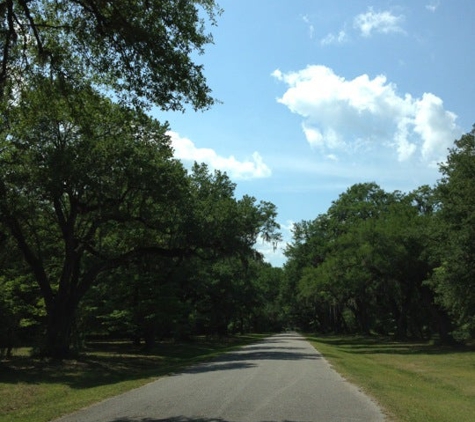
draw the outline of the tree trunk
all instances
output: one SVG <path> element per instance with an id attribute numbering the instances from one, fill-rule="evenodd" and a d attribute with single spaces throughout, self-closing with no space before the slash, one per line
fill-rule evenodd
<path id="1" fill-rule="evenodd" d="M 406 340 L 408 331 L 408 322 L 407 318 L 408 310 L 411 298 L 411 295 L 409 291 L 407 291 L 404 296 L 399 306 L 396 303 L 396 307 L 398 307 L 398 312 L 396 320 L 396 329 L 395 336 L 396 340 Z"/>
<path id="2" fill-rule="evenodd" d="M 357 312 L 356 317 L 359 327 L 360 331 L 362 334 L 366 335 L 370 334 L 370 324 L 368 311 L 366 306 L 365 305 L 364 301 L 357 299 L 356 300 L 356 308 Z"/>
<path id="3" fill-rule="evenodd" d="M 56 303 L 53 309 L 48 314 L 45 342 L 42 347 L 40 352 L 42 356 L 49 357 L 55 359 L 64 359 L 71 355 L 71 337 L 76 307 L 74 304 L 69 301 L 65 303 Z"/>
<path id="4" fill-rule="evenodd" d="M 151 350 L 154 346 L 156 342 L 155 328 L 153 324 L 148 323 L 144 328 L 144 335 L 145 349 L 147 350 Z"/>
<path id="5" fill-rule="evenodd" d="M 445 310 L 442 307 L 435 303 L 433 291 L 426 287 L 421 290 L 425 304 L 430 310 L 433 322 L 438 335 L 440 343 L 445 344 L 451 345 L 456 343 L 456 342 L 451 333 L 453 327 L 449 316 Z"/>

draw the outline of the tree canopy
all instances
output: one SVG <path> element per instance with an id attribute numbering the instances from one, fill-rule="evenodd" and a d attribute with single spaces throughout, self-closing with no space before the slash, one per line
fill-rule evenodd
<path id="1" fill-rule="evenodd" d="M 203 53 L 205 45 L 212 42 L 212 35 L 206 31 L 208 24 L 214 25 L 220 10 L 213 0 L 167 0 L 158 2 L 146 0 L 59 0 L 55 1 L 37 0 L 5 0 L 0 3 L 0 17 L 3 29 L 0 34 L 0 99 L 15 97 L 17 88 L 32 74 L 55 75 L 58 79 L 79 84 L 91 83 L 123 100 L 142 105 L 155 105 L 164 109 L 181 110 L 187 102 L 197 109 L 207 108 L 214 103 L 204 77 L 203 66 L 194 62 L 192 53 Z"/>

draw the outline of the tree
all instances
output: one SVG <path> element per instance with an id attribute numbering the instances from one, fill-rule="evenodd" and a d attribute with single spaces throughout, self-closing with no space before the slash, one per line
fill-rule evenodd
<path id="1" fill-rule="evenodd" d="M 440 165 L 440 170 L 443 176 L 437 187 L 436 195 L 440 202 L 440 210 L 438 214 L 439 230 L 439 264 L 429 282 L 435 291 L 439 302 L 452 315 L 455 331 L 455 336 L 460 339 L 465 339 L 474 335 L 475 331 L 475 128 L 471 132 L 464 135 L 455 142 L 455 146 L 450 150 L 446 162 Z"/>
<path id="2" fill-rule="evenodd" d="M 350 323 L 343 318 L 344 310 L 350 310 L 354 318 L 353 325 L 357 326 L 359 331 L 366 333 L 370 331 L 373 320 L 375 297 L 374 299 L 375 276 L 369 267 L 374 261 L 375 223 L 387 210 L 395 200 L 395 195 L 388 194 L 374 183 L 361 183 L 352 186 L 335 201 L 329 209 L 325 218 L 319 221 L 325 221 L 325 243 L 320 246 L 319 259 L 313 269 L 306 271 L 300 283 L 301 294 L 308 299 L 309 295 L 317 301 L 314 305 L 320 321 L 316 325 L 325 326 L 324 330 L 341 331 Z M 316 305 L 324 309 L 317 310 Z"/>
<path id="3" fill-rule="evenodd" d="M 18 104 L 10 112 L 13 118 L 8 126 L 1 129 L 0 164 L 2 176 L 0 187 L 0 220 L 9 230 L 41 291 L 47 312 L 47 332 L 43 352 L 53 357 L 63 357 L 68 353 L 75 312 L 83 296 L 103 273 L 147 253 L 172 256 L 188 253 L 177 242 L 170 224 L 181 205 L 187 182 L 184 169 L 174 158 L 165 132 L 168 128 L 140 113 L 114 104 L 91 89 L 64 85 L 64 81 L 52 81 L 40 77 L 22 89 Z M 66 88 L 69 95 L 63 95 Z"/>
<path id="4" fill-rule="evenodd" d="M 86 80 L 107 92 L 112 89 L 116 97 L 144 105 L 152 104 L 165 109 L 181 110 L 187 102 L 197 109 L 208 108 L 213 102 L 203 72 L 202 65 L 194 63 L 191 56 L 193 52 L 202 53 L 205 45 L 212 42 L 212 36 L 206 32 L 206 23 L 215 24 L 220 10 L 213 0 L 169 0 L 161 1 L 139 0 L 5 0 L 0 3 L 0 17 L 2 24 L 0 35 L 0 103 L 9 98 L 16 96 L 17 90 L 31 74 L 52 75 L 69 83 L 84 84 Z"/>
<path id="5" fill-rule="evenodd" d="M 186 253 L 179 256 L 148 255 L 137 257 L 125 267 L 118 268 L 106 275 L 107 280 L 94 285 L 85 299 L 82 309 L 83 320 L 91 326 L 131 337 L 138 343 L 144 338 L 146 346 L 152 346 L 155 338 L 172 337 L 182 339 L 194 333 L 205 334 L 226 334 L 229 328 L 250 330 L 257 305 L 258 292 L 254 282 L 256 277 L 255 264 L 261 261 L 253 247 L 258 235 L 265 235 L 270 241 L 279 239 L 278 226 L 275 221 L 275 206 L 264 202 L 258 203 L 247 195 L 240 199 L 234 197 L 235 184 L 231 182 L 228 176 L 220 171 L 210 172 L 205 164 L 196 164 L 187 178 L 186 191 L 180 202 L 180 206 L 167 224 L 166 230 L 172 237 L 175 245 L 181 245 Z"/>
<path id="6" fill-rule="evenodd" d="M 251 276 L 252 289 L 250 289 L 246 303 L 252 306 L 250 314 L 252 319 L 250 322 L 250 328 L 258 332 L 274 332 L 282 330 L 285 325 L 285 317 L 282 304 L 280 300 L 281 287 L 283 282 L 283 269 L 279 267 L 272 267 L 270 264 L 256 260 L 250 262 L 252 271 Z"/>
<path id="7" fill-rule="evenodd" d="M 218 170 L 210 172 L 207 165 L 195 163 L 190 174 L 191 186 L 190 196 L 192 203 L 188 206 L 193 210 L 192 217 L 187 224 L 187 232 L 196 240 L 201 239 L 201 243 L 207 252 L 219 257 L 235 255 L 245 256 L 255 254 L 254 246 L 259 236 L 267 242 L 275 244 L 281 240 L 279 224 L 275 221 L 277 214 L 275 205 L 266 201 L 257 202 L 256 198 L 246 195 L 239 199 L 234 198 L 235 185 L 226 174 Z"/>
<path id="8" fill-rule="evenodd" d="M 325 260 L 328 244 L 331 240 L 329 228 L 329 220 L 327 214 L 322 214 L 312 221 L 304 221 L 294 224 L 292 231 L 293 237 L 292 243 L 288 244 L 284 252 L 287 258 L 284 268 L 284 272 L 280 292 L 280 299 L 287 325 L 307 329 L 323 328 L 320 323 L 324 320 L 322 313 L 326 313 L 319 297 L 305 287 L 302 279 L 310 272 Z"/>
<path id="9" fill-rule="evenodd" d="M 433 216 L 436 206 L 430 189 L 424 187 L 406 196 L 399 192 L 387 193 L 373 183 L 353 185 L 333 203 L 327 214 L 320 216 L 312 222 L 298 223 L 294 231 L 294 242 L 286 249 L 289 260 L 285 267 L 286 273 L 293 277 L 298 301 L 303 309 L 312 309 L 307 314 L 307 321 L 314 329 L 325 332 L 357 331 L 365 333 L 375 332 L 400 338 L 413 337 L 424 337 L 437 328 L 442 338 L 445 334 L 443 313 L 437 307 L 425 281 L 430 276 L 434 261 L 431 254 L 433 243 L 430 237 Z"/>
<path id="10" fill-rule="evenodd" d="M 226 174 L 220 171 L 210 172 L 206 165 L 195 163 L 190 174 L 191 186 L 191 203 L 189 207 L 191 217 L 186 222 L 188 244 L 193 245 L 193 255 L 182 264 L 189 266 L 186 298 L 191 301 L 194 312 L 194 319 L 199 331 L 209 334 L 226 334 L 229 326 L 244 325 L 243 321 L 249 316 L 254 305 L 252 298 L 254 290 L 253 283 L 254 276 L 253 263 L 261 261 L 261 256 L 253 249 L 259 237 L 270 243 L 277 243 L 281 238 L 276 220 L 276 209 L 274 204 L 264 201 L 257 202 L 255 198 L 245 195 L 239 199 L 235 197 L 235 185 Z"/>

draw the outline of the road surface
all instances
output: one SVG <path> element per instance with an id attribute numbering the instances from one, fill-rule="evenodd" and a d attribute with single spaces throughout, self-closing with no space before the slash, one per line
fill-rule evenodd
<path id="1" fill-rule="evenodd" d="M 189 368 L 179 373 L 163 378 L 144 386 L 59 419 L 55 422 L 258 422 L 373 422 L 385 420 L 382 411 L 367 397 L 333 370 L 325 359 L 306 341 L 296 333 L 286 333 L 270 337 L 260 342 L 227 354 L 215 360 Z"/>

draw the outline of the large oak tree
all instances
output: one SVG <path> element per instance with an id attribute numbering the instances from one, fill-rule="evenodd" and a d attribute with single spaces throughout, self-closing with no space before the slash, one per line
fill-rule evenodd
<path id="1" fill-rule="evenodd" d="M 195 53 L 202 54 L 205 45 L 213 41 L 206 27 L 213 24 L 220 11 L 213 0 L 54 0 L 2 0 L 0 4 L 0 143 L 0 219 L 15 241 L 42 293 L 48 314 L 48 324 L 45 353 L 62 357 L 68 350 L 68 338 L 75 309 L 84 294 L 101 273 L 147 250 L 168 255 L 183 254 L 173 248 L 180 232 L 169 227 L 173 213 L 185 208 L 181 202 L 187 182 L 183 168 L 174 160 L 165 133 L 166 127 L 127 107 L 141 108 L 155 106 L 165 110 L 182 110 L 189 104 L 196 109 L 207 109 L 214 101 Z M 119 106 L 104 97 L 111 97 Z"/>
<path id="2" fill-rule="evenodd" d="M 70 332 L 75 310 L 79 302 L 90 287 L 102 273 L 146 253 L 151 253 L 169 256 L 186 253 L 176 239 L 178 230 L 170 230 L 170 223 L 180 208 L 188 190 L 185 170 L 173 157 L 165 127 L 141 113 L 115 104 L 90 89 L 68 87 L 68 96 L 63 95 L 65 87 L 58 89 L 52 81 L 40 78 L 38 82 L 23 88 L 17 105 L 10 110 L 11 122 L 1 130 L 0 163 L 2 178 L 0 185 L 0 220 L 9 230 L 41 291 L 48 315 L 47 336 L 43 351 L 50 356 L 63 356 L 68 352 Z"/>

